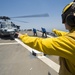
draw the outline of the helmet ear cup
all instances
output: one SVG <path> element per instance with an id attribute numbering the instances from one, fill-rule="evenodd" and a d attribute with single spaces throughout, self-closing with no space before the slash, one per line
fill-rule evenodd
<path id="1" fill-rule="evenodd" d="M 75 25 L 75 16 L 73 14 L 69 14 L 68 16 L 67 14 L 66 21 L 66 22 L 69 26 L 74 27 Z"/>

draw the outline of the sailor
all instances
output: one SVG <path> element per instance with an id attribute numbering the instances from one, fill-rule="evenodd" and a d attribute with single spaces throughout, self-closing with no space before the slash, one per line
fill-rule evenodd
<path id="1" fill-rule="evenodd" d="M 23 35 L 19 33 L 17 33 L 19 38 L 26 44 L 31 47 L 37 50 L 45 53 L 46 54 L 51 55 L 55 55 L 60 57 L 60 66 L 59 75 L 75 75 L 75 2 L 72 2 L 66 6 L 65 7 L 62 12 L 62 22 L 65 26 L 66 29 L 70 31 L 68 32 L 64 32 L 54 29 L 53 32 L 55 32 L 58 36 L 59 37 L 50 38 L 46 38 L 44 39 L 45 38 L 34 37 L 30 37 L 27 35 Z"/>
<path id="2" fill-rule="evenodd" d="M 47 37 L 46 29 L 41 27 L 42 31 L 42 37 Z"/>
<path id="3" fill-rule="evenodd" d="M 33 28 L 33 32 L 34 36 L 37 36 L 37 32 L 35 28 Z"/>

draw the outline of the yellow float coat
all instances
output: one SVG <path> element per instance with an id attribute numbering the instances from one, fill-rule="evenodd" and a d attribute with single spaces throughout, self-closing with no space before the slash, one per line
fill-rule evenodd
<path id="1" fill-rule="evenodd" d="M 45 53 L 45 54 L 52 55 L 56 55 L 62 57 L 66 59 L 67 66 L 69 69 L 69 71 L 73 74 L 71 75 L 75 75 L 75 28 L 73 29 L 68 33 L 69 32 L 64 32 L 56 30 L 53 30 L 53 32 L 55 32 L 58 36 L 59 34 L 59 37 L 47 38 L 32 37 L 31 37 L 27 35 L 21 35 L 20 38 L 25 44 L 39 51 L 41 51 Z"/>

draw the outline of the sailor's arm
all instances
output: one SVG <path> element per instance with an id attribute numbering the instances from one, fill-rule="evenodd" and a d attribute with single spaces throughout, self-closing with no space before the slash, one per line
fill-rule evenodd
<path id="1" fill-rule="evenodd" d="M 74 53 L 73 55 L 74 51 L 72 54 L 72 50 L 75 50 L 75 47 L 74 46 L 75 42 L 74 45 L 72 41 L 70 43 L 70 38 L 67 36 L 62 36 L 54 38 L 44 38 L 46 39 L 35 37 L 31 37 L 27 35 L 20 35 L 19 37 L 22 41 L 24 43 L 32 48 L 36 49 L 37 50 L 45 53 L 46 54 L 51 55 L 55 55 L 63 57 L 70 60 L 70 59 L 75 59 L 74 58 Z M 70 45 L 70 46 L 69 47 L 69 45 Z M 71 60 L 72 61 L 74 60 Z M 74 63 L 75 63 L 75 62 L 74 61 Z"/>
<path id="2" fill-rule="evenodd" d="M 62 36 L 67 34 L 68 32 L 61 31 L 56 29 L 51 30 L 58 36 Z"/>

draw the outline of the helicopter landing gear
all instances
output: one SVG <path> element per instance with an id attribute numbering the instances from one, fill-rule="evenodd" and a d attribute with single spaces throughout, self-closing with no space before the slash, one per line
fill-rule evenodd
<path id="1" fill-rule="evenodd" d="M 14 40 L 15 39 L 14 34 L 11 34 L 10 36 L 11 40 Z"/>
<path id="2" fill-rule="evenodd" d="M 14 37 L 17 38 L 18 38 L 18 34 L 15 34 Z"/>

